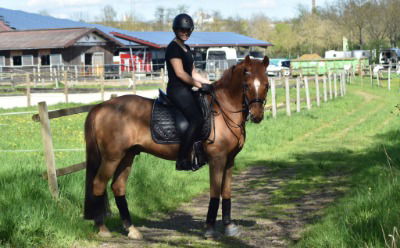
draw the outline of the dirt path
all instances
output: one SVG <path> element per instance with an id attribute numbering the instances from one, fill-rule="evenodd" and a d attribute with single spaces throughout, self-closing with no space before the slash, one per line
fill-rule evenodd
<path id="1" fill-rule="evenodd" d="M 235 194 L 233 199 L 232 216 L 241 229 L 241 235 L 236 238 L 222 238 L 215 240 L 207 240 L 202 237 L 205 218 L 209 198 L 207 193 L 195 198 L 192 202 L 183 205 L 177 210 L 166 215 L 159 215 L 148 221 L 142 226 L 138 227 L 145 238 L 141 241 L 133 241 L 118 233 L 114 238 L 102 241 L 99 247 L 108 248 L 143 247 L 286 247 L 292 242 L 298 240 L 305 225 L 319 216 L 318 212 L 338 196 L 340 192 L 334 189 L 336 185 L 325 184 L 316 191 L 291 200 L 283 207 L 270 201 L 272 192 L 280 189 L 282 182 L 292 179 L 296 176 L 296 170 L 291 168 L 274 171 L 265 166 L 254 166 L 234 177 L 233 191 Z M 217 225 L 222 232 L 222 223 L 218 220 Z M 341 183 L 332 176 L 332 181 L 336 184 Z"/>

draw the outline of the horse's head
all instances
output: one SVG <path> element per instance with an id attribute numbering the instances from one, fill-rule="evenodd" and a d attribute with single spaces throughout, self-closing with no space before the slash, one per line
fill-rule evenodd
<path id="1" fill-rule="evenodd" d="M 238 65 L 239 68 L 242 68 L 243 72 L 242 76 L 243 78 L 242 82 L 243 86 L 245 107 L 249 112 L 250 120 L 255 123 L 258 123 L 262 121 L 264 116 L 264 107 L 266 100 L 266 95 L 269 88 L 269 84 L 268 79 L 266 73 L 266 69 L 269 64 L 269 59 L 266 55 L 263 60 L 250 59 L 250 57 L 246 56 L 245 60 Z"/>

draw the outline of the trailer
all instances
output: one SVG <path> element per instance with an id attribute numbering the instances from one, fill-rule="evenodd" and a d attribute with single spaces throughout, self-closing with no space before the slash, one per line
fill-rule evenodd
<path id="1" fill-rule="evenodd" d="M 290 67 L 292 76 L 307 75 L 316 75 L 314 74 L 322 75 L 328 73 L 329 71 L 334 72 L 345 70 L 352 68 L 357 71 L 358 71 L 365 67 L 369 66 L 369 58 L 342 58 L 340 59 L 324 59 L 302 60 L 297 59 L 291 60 Z"/>

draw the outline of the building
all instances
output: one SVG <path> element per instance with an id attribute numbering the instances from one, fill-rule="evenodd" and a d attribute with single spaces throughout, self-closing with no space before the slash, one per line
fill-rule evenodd
<path id="1" fill-rule="evenodd" d="M 97 24 L 93 24 L 63 19 L 20 11 L 0 8 L 0 32 L 14 30 L 18 31 L 23 30 L 68 29 L 82 27 L 93 29 L 93 28 L 113 38 L 117 43 L 122 44 L 114 53 L 114 63 L 127 65 L 128 70 L 143 70 L 145 71 L 157 69 L 164 64 L 165 49 L 168 44 L 174 37 L 173 32 L 133 32 L 105 26 Z M 273 45 L 271 43 L 231 32 L 194 32 L 187 43 L 195 51 L 195 61 L 200 61 L 205 60 L 205 51 L 210 47 L 233 47 L 239 49 L 241 48 L 250 50 L 253 47 L 261 47 L 266 48 Z M 90 61 L 89 57 L 84 60 Z M 90 60 L 95 61 L 96 57 Z M 73 62 L 77 60 L 70 60 Z"/>
<path id="2" fill-rule="evenodd" d="M 25 66 L 40 66 L 69 65 L 98 65 L 111 64 L 113 61 L 113 54 L 124 45 L 112 37 L 95 28 L 64 28 L 62 29 L 50 29 L 7 31 L 0 32 L 0 66 L 8 66 L 12 67 Z"/>

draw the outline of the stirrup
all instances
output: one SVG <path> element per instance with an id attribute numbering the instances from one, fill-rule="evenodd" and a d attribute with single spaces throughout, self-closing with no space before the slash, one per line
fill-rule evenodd
<path id="1" fill-rule="evenodd" d="M 194 169 L 192 170 L 196 170 L 200 168 L 206 164 L 207 162 L 207 158 L 201 141 L 196 141 L 193 145 L 193 147 L 191 155 L 192 162 Z"/>

